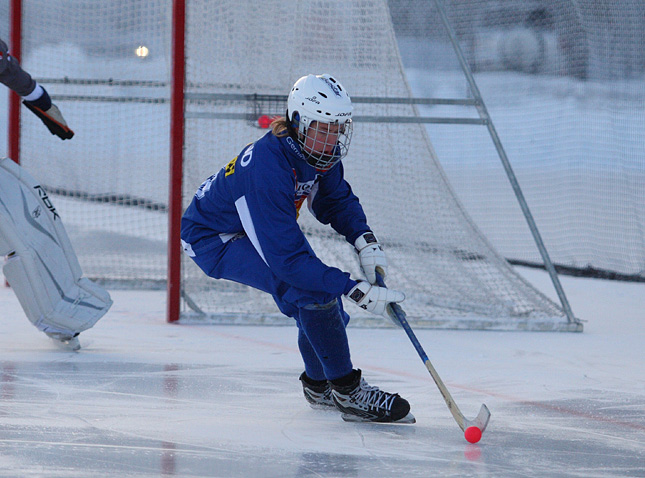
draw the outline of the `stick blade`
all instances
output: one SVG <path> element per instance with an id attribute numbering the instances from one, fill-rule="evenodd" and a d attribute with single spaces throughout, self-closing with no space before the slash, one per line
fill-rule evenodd
<path id="1" fill-rule="evenodd" d="M 471 426 L 474 426 L 480 429 L 483 434 L 490 420 L 491 414 L 488 407 L 483 403 L 477 416 L 474 420 L 465 420 L 464 426 L 463 430 L 464 430 Z"/>

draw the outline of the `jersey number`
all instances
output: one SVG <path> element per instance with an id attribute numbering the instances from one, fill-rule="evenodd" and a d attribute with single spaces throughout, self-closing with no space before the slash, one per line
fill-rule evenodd
<path id="1" fill-rule="evenodd" d="M 240 161 L 240 165 L 245 168 L 250 162 L 252 158 L 252 154 L 254 145 L 251 145 L 245 152 Z"/>

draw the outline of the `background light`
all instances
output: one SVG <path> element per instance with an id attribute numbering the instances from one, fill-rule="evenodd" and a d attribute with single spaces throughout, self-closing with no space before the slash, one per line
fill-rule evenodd
<path id="1" fill-rule="evenodd" d="M 143 58 L 147 57 L 149 54 L 149 50 L 146 46 L 140 45 L 142 46 L 137 47 L 135 51 L 135 53 L 138 57 Z"/>

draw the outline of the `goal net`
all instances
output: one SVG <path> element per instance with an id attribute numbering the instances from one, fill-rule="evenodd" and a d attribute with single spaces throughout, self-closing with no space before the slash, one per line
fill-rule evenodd
<path id="1" fill-rule="evenodd" d="M 446 180 L 414 105 L 385 100 L 412 97 L 401 62 L 387 2 L 373 0 L 358 2 L 328 1 L 291 2 L 270 1 L 257 8 L 255 2 L 189 2 L 187 14 L 187 65 L 186 142 L 184 173 L 184 205 L 188 204 L 199 184 L 236 156 L 242 147 L 267 132 L 258 128 L 258 117 L 285 113 L 286 104 L 275 99 L 284 98 L 295 80 L 306 73 L 332 73 L 347 88 L 355 103 L 355 129 L 350 153 L 345 163 L 346 177 L 363 204 L 369 223 L 384 245 L 390 263 L 388 285 L 406 292 L 405 308 L 413 324 L 437 327 L 557 329 L 569 327 L 561 309 L 520 278 L 494 250 L 470 220 Z M 207 317 L 215 321 L 281 323 L 283 319 L 269 296 L 241 285 L 209 279 L 186 257 L 183 266 L 182 289 L 186 306 L 184 317 Z M 345 240 L 303 211 L 299 222 L 314 250 L 324 262 L 361 277 L 355 253 Z M 386 320 L 349 307 L 353 323 L 386 324 Z"/>
<path id="2" fill-rule="evenodd" d="M 272 0 L 260 3 L 249 0 L 211 2 L 194 0 L 186 3 L 186 83 L 184 166 L 182 181 L 184 208 L 200 184 L 238 154 L 241 148 L 267 132 L 257 120 L 284 113 L 286 94 L 296 79 L 308 73 L 331 73 L 343 83 L 354 100 L 356 118 L 352 145 L 345 166 L 347 179 L 362 202 L 369 223 L 385 246 L 390 265 L 387 285 L 406 292 L 405 310 L 412 325 L 431 327 L 510 330 L 581 330 L 580 324 L 569 323 L 561 308 L 520 277 L 492 246 L 470 218 L 451 187 L 438 160 L 417 106 L 406 100 L 413 97 L 400 57 L 388 3 L 384 0 L 287 2 Z M 24 4 L 23 66 L 46 86 L 77 134 L 72 141 L 61 142 L 48 136 L 36 119 L 22 111 L 21 163 L 47 187 L 61 213 L 86 275 L 110 284 L 124 283 L 136 287 L 164 286 L 167 274 L 167 234 L 171 57 L 172 2 L 35 0 Z M 292 323 L 280 314 L 269 296 L 234 283 L 209 279 L 186 257 L 182 257 L 182 320 L 205 320 L 223 323 Z M 315 221 L 303 208 L 300 225 L 322 261 L 361 277 L 356 255 L 343 238 Z M 354 325 L 387 326 L 389 321 L 347 306 Z"/>

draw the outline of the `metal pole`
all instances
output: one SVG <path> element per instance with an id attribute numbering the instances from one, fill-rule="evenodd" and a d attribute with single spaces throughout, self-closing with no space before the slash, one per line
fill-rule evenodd
<path id="1" fill-rule="evenodd" d="M 8 136 L 7 140 L 8 146 L 8 157 L 20 165 L 20 133 L 21 99 L 19 95 L 9 89 L 9 106 L 8 129 Z M 11 30 L 10 35 L 10 39 L 9 52 L 17 61 L 21 61 L 22 27 L 22 0 L 11 0 L 10 25 Z"/>
<path id="2" fill-rule="evenodd" d="M 181 260 L 180 227 L 182 211 L 183 154 L 184 140 L 184 97 L 185 75 L 185 34 L 186 0 L 174 0 L 173 4 L 172 83 L 172 91 L 170 129 L 170 170 L 168 226 L 168 268 L 167 291 L 167 322 L 176 322 L 179 318 L 181 294 Z"/>
<path id="3" fill-rule="evenodd" d="M 463 71 L 469 84 L 472 93 L 477 102 L 477 109 L 481 118 L 485 120 L 489 132 L 515 194 L 546 267 L 555 288 L 563 309 L 570 323 L 581 323 L 575 317 L 559 280 L 557 273 L 549 256 L 537 227 L 509 161 L 483 100 L 481 94 L 457 40 L 456 35 L 449 22 L 442 4 L 441 0 L 433 0 L 449 36 Z"/>

